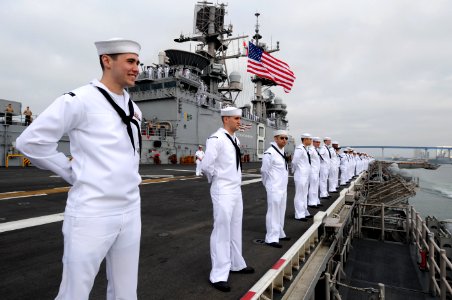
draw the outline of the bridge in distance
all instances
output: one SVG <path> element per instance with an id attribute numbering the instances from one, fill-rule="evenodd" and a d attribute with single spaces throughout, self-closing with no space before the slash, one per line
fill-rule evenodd
<path id="1" fill-rule="evenodd" d="M 451 154 L 452 146 L 406 146 L 384 145 L 366 145 L 368 146 L 360 145 L 350 145 L 346 146 L 342 146 L 343 148 L 345 147 L 349 147 L 355 149 L 381 149 L 382 157 L 384 157 L 384 150 L 387 149 L 408 149 L 417 150 L 415 149 L 423 150 L 427 152 L 429 150 L 444 150 L 448 151 L 448 157 L 450 158 Z"/>

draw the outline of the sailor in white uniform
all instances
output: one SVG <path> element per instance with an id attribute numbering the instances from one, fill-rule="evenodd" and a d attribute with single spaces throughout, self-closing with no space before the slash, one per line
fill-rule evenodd
<path id="1" fill-rule="evenodd" d="M 212 267 L 209 279 L 214 288 L 224 292 L 230 292 L 230 287 L 227 281 L 230 272 L 243 273 L 254 273 L 254 269 L 247 266 L 242 255 L 242 227 L 243 205 L 241 189 L 241 164 L 240 143 L 235 133 L 240 127 L 242 111 L 234 107 L 228 107 L 221 110 L 223 126 L 207 139 L 205 156 L 202 161 L 202 170 L 211 185 L 210 192 L 213 204 L 214 227 L 210 239 L 210 244 Z"/>
<path id="2" fill-rule="evenodd" d="M 164 74 L 165 78 L 168 78 L 169 76 L 169 67 L 170 66 L 166 65 L 164 67 Z"/>
<path id="3" fill-rule="evenodd" d="M 358 174 L 358 167 L 359 169 L 358 162 L 357 153 L 358 152 L 354 151 L 352 153 L 352 160 L 353 164 L 352 173 L 352 178 L 355 178 Z"/>
<path id="4" fill-rule="evenodd" d="M 332 155 L 332 162 L 330 170 L 329 181 L 329 191 L 332 192 L 337 192 L 338 184 L 338 180 L 340 161 L 337 149 L 339 145 L 338 141 L 332 141 L 332 145 L 329 149 Z"/>
<path id="5" fill-rule="evenodd" d="M 196 160 L 196 176 L 202 176 L 201 168 L 202 160 L 203 159 L 205 154 L 203 150 L 203 146 L 199 144 L 198 149 L 195 154 Z"/>
<path id="6" fill-rule="evenodd" d="M 292 171 L 294 172 L 295 190 L 294 204 L 295 210 L 295 219 L 302 221 L 307 221 L 308 218 L 312 218 L 308 210 L 307 205 L 307 200 L 309 184 L 309 180 L 311 171 L 311 159 L 310 154 L 308 149 L 312 142 L 312 136 L 308 133 L 306 133 L 301 136 L 301 144 L 297 146 L 294 152 L 294 156 L 292 162 Z"/>
<path id="7" fill-rule="evenodd" d="M 276 130 L 274 133 L 274 141 L 264 153 L 261 170 L 262 180 L 267 192 L 267 199 L 268 207 L 266 217 L 266 230 L 265 243 L 270 246 L 277 248 L 281 248 L 283 246 L 278 242 L 281 240 L 291 240 L 286 235 L 284 231 L 284 223 L 286 207 L 287 197 L 288 171 L 288 159 L 284 150 L 285 147 L 288 141 L 288 135 L 286 130 Z"/>
<path id="8" fill-rule="evenodd" d="M 340 181 L 340 171 L 341 157 L 341 152 L 340 154 L 341 147 L 337 143 L 334 147 L 336 153 L 337 163 L 336 180 L 336 187 L 337 191 L 339 191 Z"/>
<path id="9" fill-rule="evenodd" d="M 328 148 L 329 144 L 325 144 L 328 142 L 331 143 L 331 138 L 325 136 L 324 141 L 325 145 L 317 147 L 317 151 L 320 157 L 320 177 L 319 181 L 320 193 L 320 198 L 323 199 L 329 198 L 330 196 L 328 193 L 328 179 L 331 166 L 331 153 L 330 153 Z"/>
<path id="10" fill-rule="evenodd" d="M 340 184 L 341 186 L 345 186 L 348 182 L 348 178 L 349 158 L 347 152 L 348 154 L 348 148 L 346 148 L 340 155 L 339 153 L 340 163 Z"/>
<path id="11" fill-rule="evenodd" d="M 319 151 L 321 140 L 319 137 L 313 137 L 313 145 L 310 149 L 311 163 L 311 170 L 309 182 L 308 205 L 308 207 L 315 208 L 322 206 L 320 202 L 319 195 L 319 189 L 320 173 L 322 156 L 319 153 Z"/>
<path id="12" fill-rule="evenodd" d="M 348 182 L 352 179 L 354 171 L 354 167 L 355 167 L 354 163 L 353 154 L 353 150 L 352 148 L 348 148 L 347 154 L 348 160 L 348 168 L 347 173 L 348 171 L 347 178 L 347 182 Z"/>
<path id="13" fill-rule="evenodd" d="M 88 299 L 93 283 L 102 261 L 106 257 L 107 279 L 107 299 L 137 299 L 137 280 L 141 230 L 139 185 L 141 180 L 138 170 L 141 143 L 140 126 L 142 115 L 137 106 L 129 99 L 129 95 L 124 88 L 134 86 L 138 73 L 140 45 L 134 41 L 121 39 L 95 42 L 103 71 L 102 79 L 76 89 L 56 99 L 17 139 L 16 146 L 35 166 L 52 171 L 72 185 L 68 195 L 63 224 L 64 246 L 62 279 L 57 299 Z M 63 153 L 57 151 L 57 143 L 64 134 L 69 134 L 72 160 L 68 159 Z"/>

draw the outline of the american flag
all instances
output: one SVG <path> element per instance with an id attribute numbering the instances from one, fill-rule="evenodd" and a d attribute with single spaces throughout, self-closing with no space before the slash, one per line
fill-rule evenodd
<path id="1" fill-rule="evenodd" d="M 242 132 L 243 132 L 252 128 L 252 124 L 246 124 L 242 123 L 239 128 L 239 131 Z"/>
<path id="2" fill-rule="evenodd" d="M 248 60 L 247 71 L 260 77 L 268 79 L 283 87 L 286 93 L 290 92 L 294 81 L 296 77 L 290 69 L 289 65 L 282 61 L 275 58 L 268 53 L 264 51 L 250 42 L 248 44 Z"/>

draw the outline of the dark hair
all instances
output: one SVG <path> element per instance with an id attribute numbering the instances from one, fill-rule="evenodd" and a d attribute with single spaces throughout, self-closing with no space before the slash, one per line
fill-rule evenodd
<path id="1" fill-rule="evenodd" d="M 109 56 L 114 60 L 116 60 L 118 55 L 120 54 L 103 54 L 99 56 L 99 59 L 102 70 L 104 70 L 104 65 L 102 60 L 102 56 L 105 55 Z"/>

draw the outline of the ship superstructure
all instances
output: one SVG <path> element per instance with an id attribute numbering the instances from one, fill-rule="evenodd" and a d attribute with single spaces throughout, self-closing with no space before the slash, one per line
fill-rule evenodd
<path id="1" fill-rule="evenodd" d="M 142 163 L 160 162 L 165 163 L 191 163 L 194 159 L 194 154 L 199 144 L 204 144 L 209 135 L 221 126 L 220 109 L 229 106 L 237 106 L 236 99 L 243 89 L 241 74 L 235 71 L 228 73 L 227 60 L 247 55 L 240 52 L 230 54 L 231 42 L 244 40 L 247 36 L 232 37 L 232 25 L 225 26 L 226 5 L 200 2 L 195 6 L 195 16 L 192 36 L 179 35 L 175 42 L 196 42 L 195 52 L 173 49 L 169 49 L 159 53 L 158 63 L 149 66 L 141 65 L 141 71 L 136 82 L 136 86 L 129 89 L 132 98 L 143 112 L 143 140 Z M 255 76 L 251 79 L 254 84 L 254 95 L 249 103 L 239 106 L 242 110 L 242 128 L 237 134 L 240 140 L 244 161 L 256 161 L 260 159 L 265 149 L 273 139 L 273 130 L 278 129 L 288 129 L 286 105 L 268 88 L 276 84 L 269 80 Z M 268 49 L 261 39 L 258 21 L 253 38 L 256 45 L 268 52 L 279 51 L 279 42 L 276 49 Z"/>

